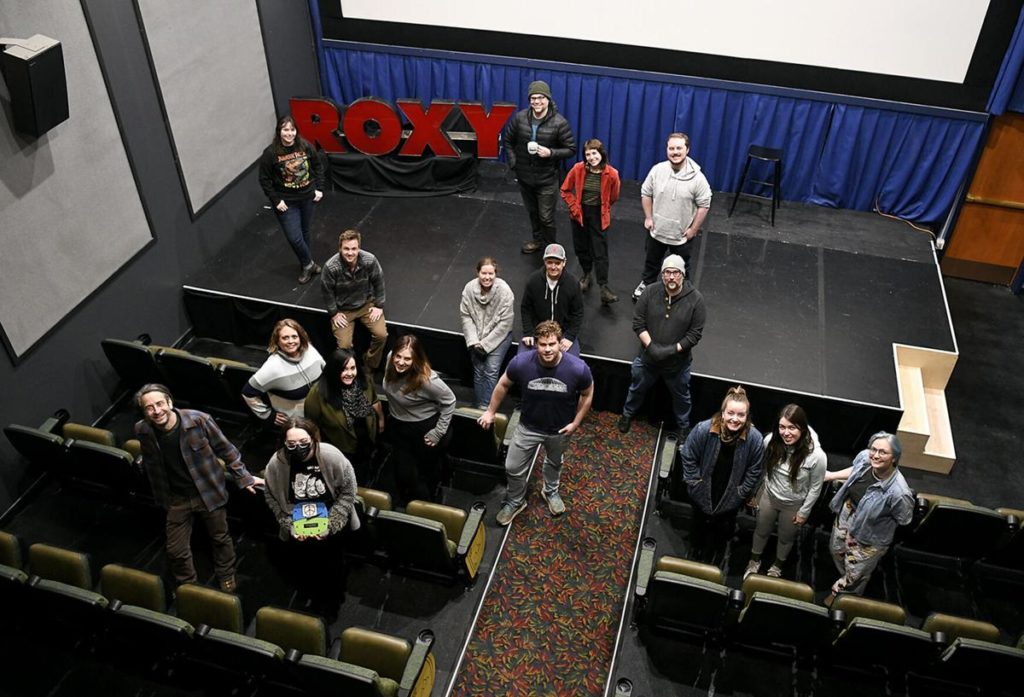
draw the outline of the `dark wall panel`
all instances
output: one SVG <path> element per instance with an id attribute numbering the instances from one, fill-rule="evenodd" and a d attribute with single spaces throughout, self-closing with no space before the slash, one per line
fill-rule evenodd
<path id="1" fill-rule="evenodd" d="M 91 18 L 98 55 L 112 90 L 112 100 L 124 132 L 125 145 L 135 165 L 140 191 L 152 220 L 156 242 L 114 276 L 15 367 L 6 357 L 0 358 L 0 424 L 19 423 L 38 425 L 57 407 L 69 408 L 75 420 L 90 422 L 100 415 L 117 391 L 117 381 L 100 349 L 100 340 L 107 336 L 129 338 L 146 331 L 158 342 L 172 342 L 188 328 L 182 302 L 181 281 L 223 248 L 232 233 L 249 222 L 265 202 L 253 172 L 229 187 L 196 222 L 192 220 L 181 186 L 131 0 L 85 0 L 84 5 Z M 262 0 L 261 13 L 270 7 L 278 43 L 309 44 L 309 20 L 304 3 L 289 3 L 292 11 L 284 13 L 285 0 Z M 287 69 L 275 70 L 274 46 L 270 44 L 268 53 L 278 97 L 305 92 L 317 69 L 311 54 L 289 52 Z M 8 507 L 32 478 L 5 439 L 0 438 L 0 512 Z M 101 216 L 108 202 L 98 201 L 94 210 L 81 211 L 81 215 Z"/>

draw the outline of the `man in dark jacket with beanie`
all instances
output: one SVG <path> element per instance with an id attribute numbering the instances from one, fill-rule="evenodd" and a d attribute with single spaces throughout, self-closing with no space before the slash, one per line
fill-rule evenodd
<path id="1" fill-rule="evenodd" d="M 617 425 L 619 430 L 624 433 L 629 431 L 634 417 L 640 409 L 648 391 L 658 379 L 664 380 L 672 396 L 673 410 L 680 443 L 684 440 L 689 430 L 690 395 L 689 387 L 692 350 L 701 339 L 706 319 L 706 308 L 702 295 L 685 278 L 685 263 L 679 255 L 671 254 L 661 264 L 662 280 L 645 287 L 634 309 L 633 328 L 641 343 L 640 352 L 631 365 L 631 382 L 622 414 Z"/>
<path id="2" fill-rule="evenodd" d="M 568 121 L 557 111 L 548 83 L 538 80 L 530 83 L 528 90 L 530 106 L 515 114 L 504 129 L 504 143 L 509 165 L 516 176 L 524 204 L 530 217 L 533 238 L 524 244 L 521 251 L 527 254 L 534 253 L 557 240 L 554 213 L 561 176 L 559 169 L 561 161 L 574 156 L 576 147 L 573 133 Z"/>
<path id="3" fill-rule="evenodd" d="M 584 306 L 578 280 L 565 270 L 566 254 L 563 245 L 553 243 L 546 247 L 544 253 L 544 267 L 531 274 L 521 295 L 520 311 L 523 333 L 519 343 L 518 354 L 534 348 L 534 333 L 537 325 L 548 320 L 557 322 L 563 330 L 559 349 L 579 357 L 580 347 L 578 336 L 583 324 Z"/>

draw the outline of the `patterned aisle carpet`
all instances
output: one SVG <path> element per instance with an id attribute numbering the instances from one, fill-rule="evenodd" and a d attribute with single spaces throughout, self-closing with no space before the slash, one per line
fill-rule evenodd
<path id="1" fill-rule="evenodd" d="M 529 491 L 528 506 L 514 522 L 452 694 L 462 696 L 602 695 L 609 667 L 636 542 L 655 443 L 656 429 L 638 421 L 629 434 L 622 435 L 615 429 L 616 414 L 596 413 L 589 415 L 571 441 L 561 477 L 561 492 L 568 510 L 561 518 L 551 518 L 540 494 L 542 487 L 541 460 L 535 465 Z"/>

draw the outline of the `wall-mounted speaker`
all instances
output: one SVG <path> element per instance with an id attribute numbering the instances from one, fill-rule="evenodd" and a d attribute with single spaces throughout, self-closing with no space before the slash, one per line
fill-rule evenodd
<path id="1" fill-rule="evenodd" d="M 61 42 L 41 35 L 36 35 L 16 45 L 8 45 L 0 57 L 0 67 L 10 95 L 15 129 L 19 132 L 39 137 L 69 118 L 67 84 Z"/>

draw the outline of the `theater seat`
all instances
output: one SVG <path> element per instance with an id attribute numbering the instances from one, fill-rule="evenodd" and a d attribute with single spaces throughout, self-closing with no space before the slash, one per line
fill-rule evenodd
<path id="1" fill-rule="evenodd" d="M 162 349 L 156 354 L 157 362 L 166 376 L 168 386 L 176 400 L 204 410 L 215 409 L 224 409 L 241 411 L 237 403 L 241 399 L 236 395 L 229 395 L 216 367 L 208 360 L 179 349 Z"/>
<path id="2" fill-rule="evenodd" d="M 391 697 L 395 695 L 428 695 L 432 693 L 436 672 L 435 660 L 431 652 L 434 636 L 429 630 L 421 631 L 415 642 L 353 626 L 342 633 L 339 660 L 305 655 L 298 662 L 296 674 L 300 683 L 308 694 L 335 694 L 350 697 Z"/>
<path id="3" fill-rule="evenodd" d="M 645 540 L 642 548 L 634 605 L 643 621 L 649 628 L 699 636 L 705 638 L 718 634 L 725 628 L 730 609 L 741 605 L 743 597 L 741 592 L 731 590 L 723 584 L 722 572 L 718 567 L 672 556 L 662 556 L 650 567 L 650 560 L 654 555 L 653 540 Z M 647 572 L 649 577 L 644 584 L 640 580 Z"/>
<path id="4" fill-rule="evenodd" d="M 23 560 L 20 540 L 14 535 L 5 531 L 0 531 L 0 565 L 10 567 L 19 570 L 23 568 Z"/>
<path id="5" fill-rule="evenodd" d="M 68 476 L 76 480 L 102 486 L 115 492 L 126 493 L 137 488 L 139 476 L 133 466 L 134 458 L 130 453 L 120 448 L 83 440 L 69 440 L 68 445 Z"/>
<path id="6" fill-rule="evenodd" d="M 65 440 L 78 440 L 93 443 L 110 447 L 117 447 L 117 442 L 113 433 L 109 430 L 72 422 L 68 422 L 63 425 L 62 430 L 62 434 Z"/>
<path id="7" fill-rule="evenodd" d="M 118 601 L 125 605 L 137 606 L 155 612 L 166 612 L 167 607 L 165 586 L 160 576 L 117 564 L 107 564 L 101 570 L 101 590 L 108 599 Z"/>
<path id="8" fill-rule="evenodd" d="M 40 578 L 59 582 L 85 590 L 91 591 L 93 587 L 93 578 L 89 558 L 87 554 L 61 548 L 42 543 L 35 543 L 29 547 L 29 565 L 31 574 Z"/>
<path id="9" fill-rule="evenodd" d="M 323 619 L 313 615 L 267 606 L 257 611 L 255 634 L 256 638 L 272 643 L 288 651 L 297 651 L 304 655 L 325 656 L 327 651 L 327 632 Z"/>
<path id="10" fill-rule="evenodd" d="M 942 678 L 956 682 L 983 687 L 990 695 L 1021 695 L 1024 678 L 1024 636 L 1016 647 L 1012 647 L 975 639 L 962 637 L 954 640 L 940 656 L 938 673 Z"/>
<path id="11" fill-rule="evenodd" d="M 241 413 L 252 414 L 241 395 L 243 388 L 247 385 L 249 380 L 256 372 L 257 368 L 239 361 L 214 357 L 208 357 L 209 361 L 215 368 L 227 395 L 224 408 Z"/>
<path id="12" fill-rule="evenodd" d="M 922 518 L 897 546 L 897 551 L 904 549 L 960 559 L 978 559 L 994 549 L 1004 540 L 1008 525 L 1006 517 L 991 509 L 973 505 L 968 501 L 929 494 L 918 494 L 917 509 L 925 511 Z"/>
<path id="13" fill-rule="evenodd" d="M 833 603 L 832 609 L 844 612 L 846 625 L 835 639 L 828 661 L 831 667 L 869 674 L 882 668 L 886 679 L 894 680 L 901 677 L 909 670 L 917 670 L 931 662 L 935 656 L 937 647 L 931 635 L 925 631 L 905 626 L 906 612 L 901 606 L 848 594 L 840 594 Z"/>
<path id="14" fill-rule="evenodd" d="M 739 644 L 773 650 L 783 650 L 807 655 L 816 653 L 830 646 L 837 627 L 826 608 L 813 603 L 813 589 L 806 584 L 755 574 L 744 580 L 742 589 L 745 597 L 745 606 L 740 614 L 735 639 Z"/>
<path id="15" fill-rule="evenodd" d="M 999 628 L 990 623 L 969 618 L 956 616 L 937 612 L 933 612 L 927 617 L 922 625 L 922 630 L 929 633 L 940 632 L 945 635 L 946 641 L 950 642 L 958 638 L 967 638 L 996 643 L 1000 640 L 1000 632 Z"/>
<path id="16" fill-rule="evenodd" d="M 149 345 L 141 340 L 135 341 L 128 341 L 108 338 L 101 341 L 103 351 L 111 365 L 118 374 L 121 380 L 129 390 L 136 390 L 146 383 L 164 383 L 164 377 L 157 364 L 154 352 Z"/>
<path id="17" fill-rule="evenodd" d="M 45 471 L 61 477 L 66 475 L 68 459 L 67 450 L 63 437 L 45 429 L 29 427 L 16 424 L 10 424 L 4 428 L 4 433 L 13 447 L 40 472 Z"/>
<path id="18" fill-rule="evenodd" d="M 448 453 L 449 457 L 459 462 L 503 472 L 505 451 L 504 442 L 508 425 L 508 417 L 504 414 L 496 413 L 492 428 L 488 430 L 481 429 L 476 420 L 485 412 L 477 407 L 457 407 L 452 419 L 451 426 L 453 435 Z"/>
<path id="19" fill-rule="evenodd" d="M 379 511 L 392 510 L 392 502 L 391 495 L 387 492 L 381 490 L 364 487 L 357 487 L 357 497 L 362 499 L 365 511 L 371 508 Z"/>
<path id="20" fill-rule="evenodd" d="M 397 567 L 452 579 L 460 578 L 468 583 L 475 579 L 485 549 L 485 529 L 483 523 L 485 504 L 476 502 L 468 512 L 440 504 L 421 501 L 411 501 L 404 512 L 380 511 L 375 520 L 375 526 L 390 563 Z"/>
<path id="21" fill-rule="evenodd" d="M 214 629 L 238 633 L 244 633 L 244 626 L 241 602 L 238 596 L 195 584 L 183 584 L 178 587 L 176 595 L 176 615 L 196 627 L 206 625 Z"/>

